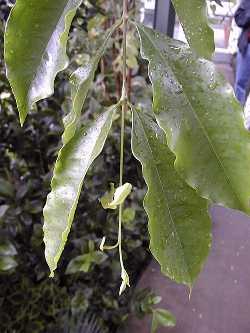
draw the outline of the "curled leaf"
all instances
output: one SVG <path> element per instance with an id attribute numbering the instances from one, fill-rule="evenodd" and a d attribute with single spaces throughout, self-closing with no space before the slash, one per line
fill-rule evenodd
<path id="1" fill-rule="evenodd" d="M 103 253 L 104 249 L 105 241 L 106 241 L 106 237 L 103 237 L 100 245 L 100 249 Z"/>
<path id="2" fill-rule="evenodd" d="M 129 276 L 125 269 L 124 268 L 123 266 L 121 275 L 122 281 L 119 292 L 119 296 L 124 292 L 127 286 L 130 287 Z"/>
<path id="3" fill-rule="evenodd" d="M 104 209 L 115 209 L 124 202 L 132 190 L 132 185 L 129 183 L 125 183 L 125 184 L 119 187 L 114 191 L 114 184 L 111 184 L 111 188 L 109 192 L 106 192 L 104 196 L 100 199 L 100 201 Z"/>
<path id="4" fill-rule="evenodd" d="M 125 183 L 125 184 L 117 188 L 114 194 L 114 198 L 112 202 L 110 204 L 111 207 L 120 205 L 121 204 L 124 202 L 131 192 L 132 190 L 132 185 L 129 183 Z"/>

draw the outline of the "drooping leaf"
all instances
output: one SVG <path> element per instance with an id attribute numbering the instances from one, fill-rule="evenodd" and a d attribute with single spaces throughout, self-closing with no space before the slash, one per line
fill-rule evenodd
<path id="1" fill-rule="evenodd" d="M 174 327 L 176 324 L 176 320 L 174 316 L 168 311 L 164 309 L 159 309 L 161 308 L 153 310 L 153 315 L 152 322 L 151 333 L 156 333 L 158 328 L 162 326 L 163 327 Z"/>
<path id="2" fill-rule="evenodd" d="M 161 266 L 162 272 L 172 279 L 179 283 L 183 283 L 191 287 L 199 272 L 208 254 L 211 242 L 211 236 L 210 232 L 211 226 L 207 208 L 207 200 L 200 198 L 197 193 L 182 180 L 174 168 L 174 155 L 167 146 L 165 133 L 159 127 L 152 118 L 140 111 L 133 110 L 132 148 L 134 156 L 139 160 L 142 165 L 143 171 L 143 176 L 147 184 L 148 190 L 144 202 L 144 206 L 149 219 L 150 247 L 151 251 Z"/>
<path id="3" fill-rule="evenodd" d="M 97 68 L 98 64 L 104 53 L 108 45 L 109 40 L 113 33 L 121 23 L 119 21 L 109 29 L 104 36 L 103 40 L 100 47 L 97 51 L 94 57 L 85 65 L 79 68 L 72 74 L 71 79 L 71 87 L 72 109 L 70 113 L 64 118 L 64 122 L 65 130 L 63 134 L 63 143 L 66 144 L 74 135 L 76 130 L 79 125 L 79 120 L 83 106 L 89 90 L 94 79 L 95 72 Z"/>
<path id="4" fill-rule="evenodd" d="M 51 271 L 51 277 L 53 275 L 67 239 L 71 226 L 85 176 L 92 163 L 102 150 L 111 126 L 113 116 L 116 110 L 117 106 L 113 106 L 99 117 L 92 125 L 84 129 L 78 131 L 70 142 L 61 149 L 58 156 L 55 167 L 51 187 L 51 193 L 48 195 L 46 204 L 44 208 L 44 228 L 45 256 Z"/>
<path id="5" fill-rule="evenodd" d="M 235 98 L 231 87 L 215 69 L 214 65 L 209 61 L 197 59 L 188 46 L 180 42 L 172 40 L 138 24 L 138 29 L 141 39 L 142 56 L 149 61 L 149 73 L 153 88 L 154 99 L 153 106 L 156 119 L 167 135 L 168 145 L 176 156 L 175 166 L 180 175 L 185 179 L 190 186 L 198 190 L 199 194 L 213 202 L 250 213 L 250 133 L 244 129 L 242 109 Z"/>
<path id="6" fill-rule="evenodd" d="M 172 0 L 174 6 L 183 28 L 190 47 L 194 49 L 199 56 L 205 58 L 210 59 L 215 49 L 214 40 L 214 35 L 213 30 L 209 27 L 208 23 L 207 14 L 207 5 L 205 0 L 189 0 L 188 3 L 182 0 Z"/>
<path id="7" fill-rule="evenodd" d="M 49 1 L 17 0 L 15 5 L 12 10 L 9 18 L 5 34 L 5 59 L 7 70 L 7 75 L 17 102 L 21 123 L 23 124 L 28 112 L 36 102 L 53 94 L 55 77 L 58 72 L 64 70 L 68 63 L 66 52 L 66 46 L 71 23 L 77 9 L 83 0 L 59 0 Z"/>

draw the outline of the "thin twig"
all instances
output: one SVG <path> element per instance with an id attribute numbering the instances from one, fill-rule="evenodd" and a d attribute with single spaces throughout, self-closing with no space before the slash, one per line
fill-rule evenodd
<path id="1" fill-rule="evenodd" d="M 122 54 L 123 62 L 123 68 L 122 73 L 123 77 L 122 98 L 121 126 L 121 136 L 120 159 L 120 186 L 124 185 L 123 184 L 123 178 L 124 156 L 124 142 L 125 120 L 125 114 L 127 111 L 128 105 L 127 82 L 127 66 L 126 62 L 127 54 L 127 36 L 128 14 L 128 0 L 123 0 L 123 17 L 122 15 L 123 23 L 123 56 Z M 124 268 L 122 254 L 122 203 L 119 207 L 119 230 L 118 237 L 119 249 L 119 253 L 122 271 Z"/>

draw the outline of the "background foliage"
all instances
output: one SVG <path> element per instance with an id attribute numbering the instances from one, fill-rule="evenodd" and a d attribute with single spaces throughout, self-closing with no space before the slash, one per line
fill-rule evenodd
<path id="1" fill-rule="evenodd" d="M 0 318 L 0 332 L 50 332 L 62 331 L 60 327 L 65 327 L 65 322 L 74 323 L 68 319 L 81 318 L 84 313 L 96 314 L 101 325 L 107 328 L 109 332 L 114 332 L 130 312 L 150 312 L 151 305 L 155 302 L 153 294 L 146 291 L 135 295 L 132 289 L 120 298 L 117 297 L 120 283 L 120 268 L 116 251 L 109 252 L 105 257 L 95 256 L 85 267 L 88 273 L 80 272 L 81 265 L 74 265 L 74 274 L 65 274 L 70 261 L 77 256 L 98 250 L 101 238 L 105 235 L 111 240 L 115 240 L 117 231 L 116 214 L 104 211 L 98 200 L 112 181 L 118 182 L 119 166 L 119 132 L 118 121 L 114 125 L 115 130 L 109 138 L 102 155 L 95 163 L 87 178 L 68 243 L 54 280 L 48 278 L 48 269 L 44 258 L 42 238 L 42 209 L 49 191 L 51 175 L 58 148 L 61 144 L 59 138 L 62 132 L 62 115 L 68 111 L 69 88 L 65 79 L 73 69 L 90 57 L 98 42 L 97 32 L 105 30 L 114 20 L 108 5 L 105 1 L 84 1 L 75 19 L 71 30 L 69 46 L 70 65 L 68 70 L 59 75 L 54 96 L 38 104 L 36 111 L 29 115 L 24 128 L 20 128 L 15 102 L 5 75 L 3 59 L 3 31 L 9 10 L 10 0 L 0 1 L 0 139 Z M 134 185 L 135 190 L 125 210 L 124 250 L 127 269 L 135 284 L 143 268 L 149 259 L 146 220 L 142 207 L 142 199 L 145 192 L 139 165 L 131 154 L 129 145 L 130 129 L 126 126 L 126 170 L 125 179 Z M 116 35 L 106 57 L 101 63 L 95 81 L 92 94 L 87 101 L 83 115 L 83 122 L 93 118 L 92 111 L 101 111 L 116 100 L 121 84 L 120 71 L 120 36 Z M 129 37 L 130 57 L 128 61 L 131 68 L 130 72 L 131 101 L 136 98 L 145 107 L 151 103 L 151 95 L 145 82 L 143 65 L 137 63 L 138 46 L 134 41 L 132 30 Z M 110 74 L 114 68 L 116 73 L 115 79 Z M 87 31 L 92 43 L 86 40 Z M 127 126 L 131 117 L 127 114 Z M 114 9 L 119 10 L 118 2 Z"/>

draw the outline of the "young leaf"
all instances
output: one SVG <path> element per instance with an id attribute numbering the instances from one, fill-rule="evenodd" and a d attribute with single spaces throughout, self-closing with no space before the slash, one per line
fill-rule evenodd
<path id="1" fill-rule="evenodd" d="M 59 153 L 55 167 L 51 185 L 52 189 L 51 193 L 48 195 L 46 204 L 44 208 L 44 228 L 45 256 L 51 271 L 52 276 L 65 245 L 71 226 L 83 183 L 84 178 L 88 170 L 92 163 L 102 150 L 111 126 L 113 116 L 116 110 L 117 106 L 113 106 L 99 117 L 92 125 L 87 128 L 78 131 L 69 143 L 63 147 Z"/>
<path id="2" fill-rule="evenodd" d="M 176 324 L 176 320 L 174 316 L 168 311 L 164 309 L 159 309 L 161 308 L 153 310 L 153 315 L 152 322 L 151 333 L 156 333 L 158 328 L 161 326 L 166 327 L 174 327 Z"/>
<path id="3" fill-rule="evenodd" d="M 130 281 L 129 276 L 124 267 L 122 267 L 121 277 L 122 281 L 119 291 L 119 295 L 120 297 L 123 292 L 124 292 L 128 285 L 129 288 L 130 286 Z"/>
<path id="4" fill-rule="evenodd" d="M 66 144 L 74 135 L 76 130 L 79 125 L 79 120 L 83 106 L 89 90 L 94 79 L 95 72 L 97 68 L 98 64 L 104 53 L 108 45 L 110 38 L 114 32 L 120 24 L 120 21 L 119 21 L 109 29 L 104 36 L 103 40 L 100 47 L 97 51 L 95 55 L 86 65 L 79 68 L 72 74 L 71 79 L 71 87 L 72 109 L 70 113 L 64 118 L 64 122 L 65 130 L 63 134 L 63 143 Z"/>
<path id="5" fill-rule="evenodd" d="M 126 183 L 121 186 L 119 186 L 116 190 L 114 194 L 114 198 L 112 202 L 111 201 L 110 206 L 116 206 L 120 205 L 124 202 L 131 192 L 132 190 L 132 185 L 130 183 Z"/>
<path id="6" fill-rule="evenodd" d="M 215 49 L 214 40 L 214 35 L 213 30 L 209 27 L 208 23 L 207 14 L 207 8 L 206 1 L 202 0 L 189 0 L 188 4 L 182 0 L 172 0 L 172 1 L 185 33 L 185 35 L 191 48 L 196 52 L 198 56 L 210 59 Z"/>
<path id="7" fill-rule="evenodd" d="M 110 202 L 112 202 L 114 196 L 115 190 L 114 183 L 110 183 L 110 190 L 105 193 L 100 199 L 101 200 L 99 200 L 101 204 L 104 209 L 116 209 L 116 207 L 112 208 L 110 208 Z"/>
<path id="8" fill-rule="evenodd" d="M 172 40 L 141 25 L 137 25 L 141 40 L 141 46 L 142 56 L 149 61 L 149 73 L 153 88 L 154 99 L 153 108 L 157 121 L 166 133 L 169 146 L 176 156 L 175 166 L 180 175 L 185 179 L 190 186 L 198 190 L 199 194 L 213 202 L 250 213 L 249 201 L 250 197 L 250 133 L 244 129 L 242 109 L 235 98 L 231 86 L 216 71 L 213 64 L 205 60 L 198 59 L 186 45 L 180 42 Z"/>
<path id="9" fill-rule="evenodd" d="M 132 190 L 132 186 L 130 183 L 126 183 L 121 186 L 119 186 L 115 191 L 114 188 L 114 184 L 111 184 L 111 188 L 110 192 L 107 192 L 100 200 L 101 203 L 104 209 L 115 209 L 124 202 Z"/>
<path id="10" fill-rule="evenodd" d="M 7 75 L 16 99 L 19 111 L 21 125 L 23 124 L 28 112 L 36 102 L 53 94 L 54 88 L 54 82 L 56 74 L 67 66 L 66 46 L 71 23 L 77 9 L 83 0 L 61 0 L 47 1 L 17 0 L 15 5 L 12 10 L 7 25 L 5 36 L 5 59 L 7 70 Z"/>
<path id="11" fill-rule="evenodd" d="M 211 241 L 211 225 L 207 208 L 207 201 L 199 197 L 197 193 L 182 180 L 174 169 L 174 155 L 169 149 L 166 143 L 165 133 L 158 126 L 153 119 L 140 111 L 133 110 L 133 117 L 132 144 L 133 155 L 141 162 L 143 169 L 143 176 L 147 184 L 148 190 L 144 202 L 144 206 L 149 219 L 150 248 L 154 256 L 161 265 L 162 272 L 172 279 L 179 283 L 183 283 L 191 287 L 199 272 L 209 252 Z"/>

